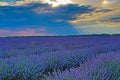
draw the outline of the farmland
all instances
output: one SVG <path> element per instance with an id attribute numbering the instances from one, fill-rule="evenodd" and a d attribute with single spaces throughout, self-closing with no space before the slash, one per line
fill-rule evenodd
<path id="1" fill-rule="evenodd" d="M 77 37 L 24 37 L 16 38 L 18 37 L 10 38 L 0 38 L 0 80 L 120 80 L 120 37 L 118 36 L 85 36 L 79 37 L 75 36 Z"/>

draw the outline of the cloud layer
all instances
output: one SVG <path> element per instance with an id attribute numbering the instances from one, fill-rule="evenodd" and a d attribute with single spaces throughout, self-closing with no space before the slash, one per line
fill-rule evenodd
<path id="1" fill-rule="evenodd" d="M 13 30 L 0 30 L 0 35 L 1 37 L 10 36 L 52 36 L 56 34 L 53 34 L 47 33 L 45 28 L 39 28 L 37 29 L 29 29 L 17 31 Z"/>
<path id="2" fill-rule="evenodd" d="M 119 10 L 120 4 L 119 6 L 120 1 L 118 0 L 1 0 L 0 3 L 0 24 L 1 36 L 6 35 L 7 37 L 6 33 L 8 33 L 12 35 L 36 35 L 43 35 L 40 33 L 36 33 L 36 31 L 38 28 L 42 28 L 43 26 L 48 30 L 44 33 L 48 33 L 60 35 L 70 35 L 90 33 L 116 33 L 120 32 L 120 18 L 119 20 L 120 14 L 120 8 Z"/>

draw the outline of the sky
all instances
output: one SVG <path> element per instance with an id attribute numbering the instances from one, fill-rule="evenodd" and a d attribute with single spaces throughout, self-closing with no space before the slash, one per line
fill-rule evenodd
<path id="1" fill-rule="evenodd" d="M 69 35 L 75 35 L 94 34 L 104 34 L 102 33 L 111 34 L 119 34 L 120 32 L 120 4 L 120 0 L 0 0 L 0 37 L 9 36 L 50 36 Z"/>

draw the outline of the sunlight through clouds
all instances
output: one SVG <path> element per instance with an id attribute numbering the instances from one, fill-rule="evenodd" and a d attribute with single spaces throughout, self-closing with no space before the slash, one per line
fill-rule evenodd
<path id="1" fill-rule="evenodd" d="M 120 12 L 120 8 L 119 10 L 120 4 L 119 6 L 120 1 L 118 0 L 84 0 L 86 1 L 80 0 L 76 0 L 76 3 L 79 3 L 79 5 L 92 5 L 90 6 L 95 7 L 95 11 L 94 11 L 90 13 L 81 14 L 77 16 L 77 19 L 68 21 L 78 30 L 78 33 L 80 29 L 81 30 L 85 33 L 86 32 L 90 33 L 94 32 L 92 33 L 98 33 L 96 32 L 101 33 L 105 32 L 108 33 L 108 32 L 111 33 L 109 32 L 113 33 L 120 32 L 120 20 L 117 20 L 119 19 L 112 21 L 114 20 L 109 20 L 112 18 L 117 17 L 115 16 L 119 17 L 120 15 L 119 16 Z"/>
<path id="2" fill-rule="evenodd" d="M 72 3 L 72 1 L 70 0 L 45 0 L 43 1 L 49 4 L 52 4 L 53 8 L 54 7 L 61 5 L 64 5 Z"/>
<path id="3" fill-rule="evenodd" d="M 1 2 L 1 6 L 7 5 L 14 6 L 18 6 L 27 4 L 32 3 L 46 3 L 52 5 L 54 7 L 58 7 L 56 6 L 62 5 L 71 4 L 73 2 L 70 0 L 15 0 L 14 2 L 12 1 L 13 2 L 9 1 L 0 1 Z"/>
<path id="4" fill-rule="evenodd" d="M 120 32 L 120 18 L 119 20 L 120 14 L 120 0 L 10 0 L 0 0 L 0 6 L 6 6 L 12 8 L 11 13 L 17 12 L 17 11 L 20 12 L 18 9 L 17 8 L 23 9 L 23 13 L 15 14 L 20 18 L 24 16 L 25 19 L 27 15 L 28 16 L 26 21 L 28 21 L 29 22 L 25 24 L 32 23 L 34 24 L 52 26 L 52 30 L 50 26 L 49 28 L 51 31 L 56 30 L 58 27 L 57 28 L 53 26 L 60 26 L 64 27 L 71 28 L 80 33 L 82 32 L 87 33 L 102 32 L 100 33 L 106 32 L 106 33 L 111 31 L 112 33 L 119 32 Z M 4 10 L 8 10 L 5 8 L 6 9 L 1 8 L 0 15 L 4 15 L 2 14 L 5 13 L 7 14 L 7 11 L 4 12 Z M 12 21 L 13 20 L 10 16 L 13 14 L 10 14 L 8 20 Z M 0 21 L 3 21 L 4 23 L 4 19 Z M 23 24 L 25 21 L 22 23 L 19 24 Z M 18 10 L 14 10 L 16 11 L 13 10 L 16 9 Z M 3 16 L 2 16 L 3 18 L 5 17 Z M 62 28 L 61 31 L 63 31 Z M 43 20 L 44 18 L 44 22 Z M 2 22 L 1 24 L 3 24 Z M 66 32 L 65 30 L 64 32 Z M 3 12 L 2 11 L 3 9 Z M 8 11 L 9 13 L 9 10 Z"/>

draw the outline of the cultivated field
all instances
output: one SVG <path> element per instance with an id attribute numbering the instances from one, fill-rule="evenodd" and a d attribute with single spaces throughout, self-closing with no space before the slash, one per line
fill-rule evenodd
<path id="1" fill-rule="evenodd" d="M 92 37 L 87 36 L 83 36 L 81 37 L 34 37 L 8 38 L 0 38 L 0 80 L 120 80 L 120 37 L 118 36 L 105 36 L 107 37 L 97 36 Z"/>

